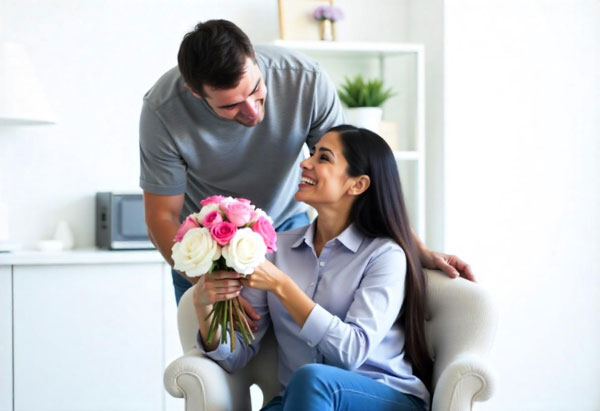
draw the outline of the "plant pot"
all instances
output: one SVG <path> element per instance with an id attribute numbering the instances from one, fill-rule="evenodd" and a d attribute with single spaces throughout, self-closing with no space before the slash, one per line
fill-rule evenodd
<path id="1" fill-rule="evenodd" d="M 345 111 L 347 123 L 360 128 L 365 128 L 379 134 L 383 114 L 383 110 L 379 107 L 357 107 L 355 108 L 346 108 Z"/>

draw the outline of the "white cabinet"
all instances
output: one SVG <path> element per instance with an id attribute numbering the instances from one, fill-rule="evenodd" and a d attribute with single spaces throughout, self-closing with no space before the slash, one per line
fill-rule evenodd
<path id="1" fill-rule="evenodd" d="M 426 224 L 425 213 L 425 99 L 424 46 L 417 44 L 356 42 L 300 41 L 278 41 L 274 44 L 298 50 L 316 59 L 326 70 L 338 88 L 345 76 L 351 78 L 357 74 L 361 74 L 366 78 L 378 77 L 384 80 L 386 87 L 392 87 L 397 94 L 384 104 L 384 122 L 380 133 L 388 142 L 394 151 L 397 162 L 410 219 L 421 240 L 425 241 Z"/>
<path id="2" fill-rule="evenodd" d="M 114 252 L 94 251 L 86 254 L 67 253 L 57 257 L 37 258 L 17 257 L 12 266 L 5 269 L 0 264 L 0 291 L 12 296 L 12 309 L 0 295 L 2 337 L 0 367 L 2 386 L 0 409 L 7 403 L 7 410 L 22 411 L 60 410 L 65 411 L 157 410 L 176 409 L 178 404 L 168 400 L 162 381 L 165 364 L 178 355 L 170 345 L 176 338 L 175 304 L 168 266 L 157 253 L 143 252 Z M 13 330 L 12 358 L 5 358 L 5 330 Z M 6 393 L 15 395 L 5 401 L 5 376 L 10 378 Z M 14 364 L 14 370 L 6 372 L 2 364 L 6 362 Z M 8 282 L 12 268 L 12 285 Z M 13 322 L 6 325 L 6 319 Z"/>
<path id="3" fill-rule="evenodd" d="M 0 266 L 0 411 L 7 411 L 12 410 L 12 283 L 11 266 Z"/>

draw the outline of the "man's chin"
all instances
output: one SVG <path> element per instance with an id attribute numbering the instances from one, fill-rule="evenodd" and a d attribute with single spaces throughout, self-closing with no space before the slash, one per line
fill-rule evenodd
<path id="1" fill-rule="evenodd" d="M 263 119 L 263 117 L 259 117 L 253 120 L 240 119 L 236 119 L 237 122 L 247 127 L 253 127 L 259 124 Z"/>

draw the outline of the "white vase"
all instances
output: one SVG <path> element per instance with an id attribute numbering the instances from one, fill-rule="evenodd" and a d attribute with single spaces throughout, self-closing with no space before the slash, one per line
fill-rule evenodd
<path id="1" fill-rule="evenodd" d="M 329 20 L 325 19 L 320 21 L 319 27 L 320 35 L 320 39 L 324 41 L 331 41 L 335 40 L 334 32 L 335 33 L 334 27 L 334 23 Z"/>
<path id="2" fill-rule="evenodd" d="M 67 222 L 63 220 L 58 222 L 56 230 L 53 239 L 61 243 L 62 243 L 62 249 L 67 250 L 74 248 L 74 236 L 72 231 Z"/>
<path id="3" fill-rule="evenodd" d="M 379 134 L 383 113 L 382 107 L 357 107 L 355 108 L 346 108 L 345 111 L 347 123 L 348 124 L 361 128 L 365 128 Z"/>

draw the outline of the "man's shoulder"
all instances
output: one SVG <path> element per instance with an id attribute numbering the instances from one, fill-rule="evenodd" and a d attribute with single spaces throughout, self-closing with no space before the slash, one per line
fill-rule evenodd
<path id="1" fill-rule="evenodd" d="M 317 72 L 321 71 L 321 67 L 317 61 L 306 55 L 298 51 L 279 46 L 262 44 L 255 46 L 257 57 L 265 69 L 270 70 L 306 71 L 313 72 Z"/>
<path id="2" fill-rule="evenodd" d="M 185 90 L 183 79 L 177 66 L 175 66 L 161 76 L 144 96 L 145 101 L 155 108 L 157 108 L 161 106 L 174 98 L 178 98 Z"/>

